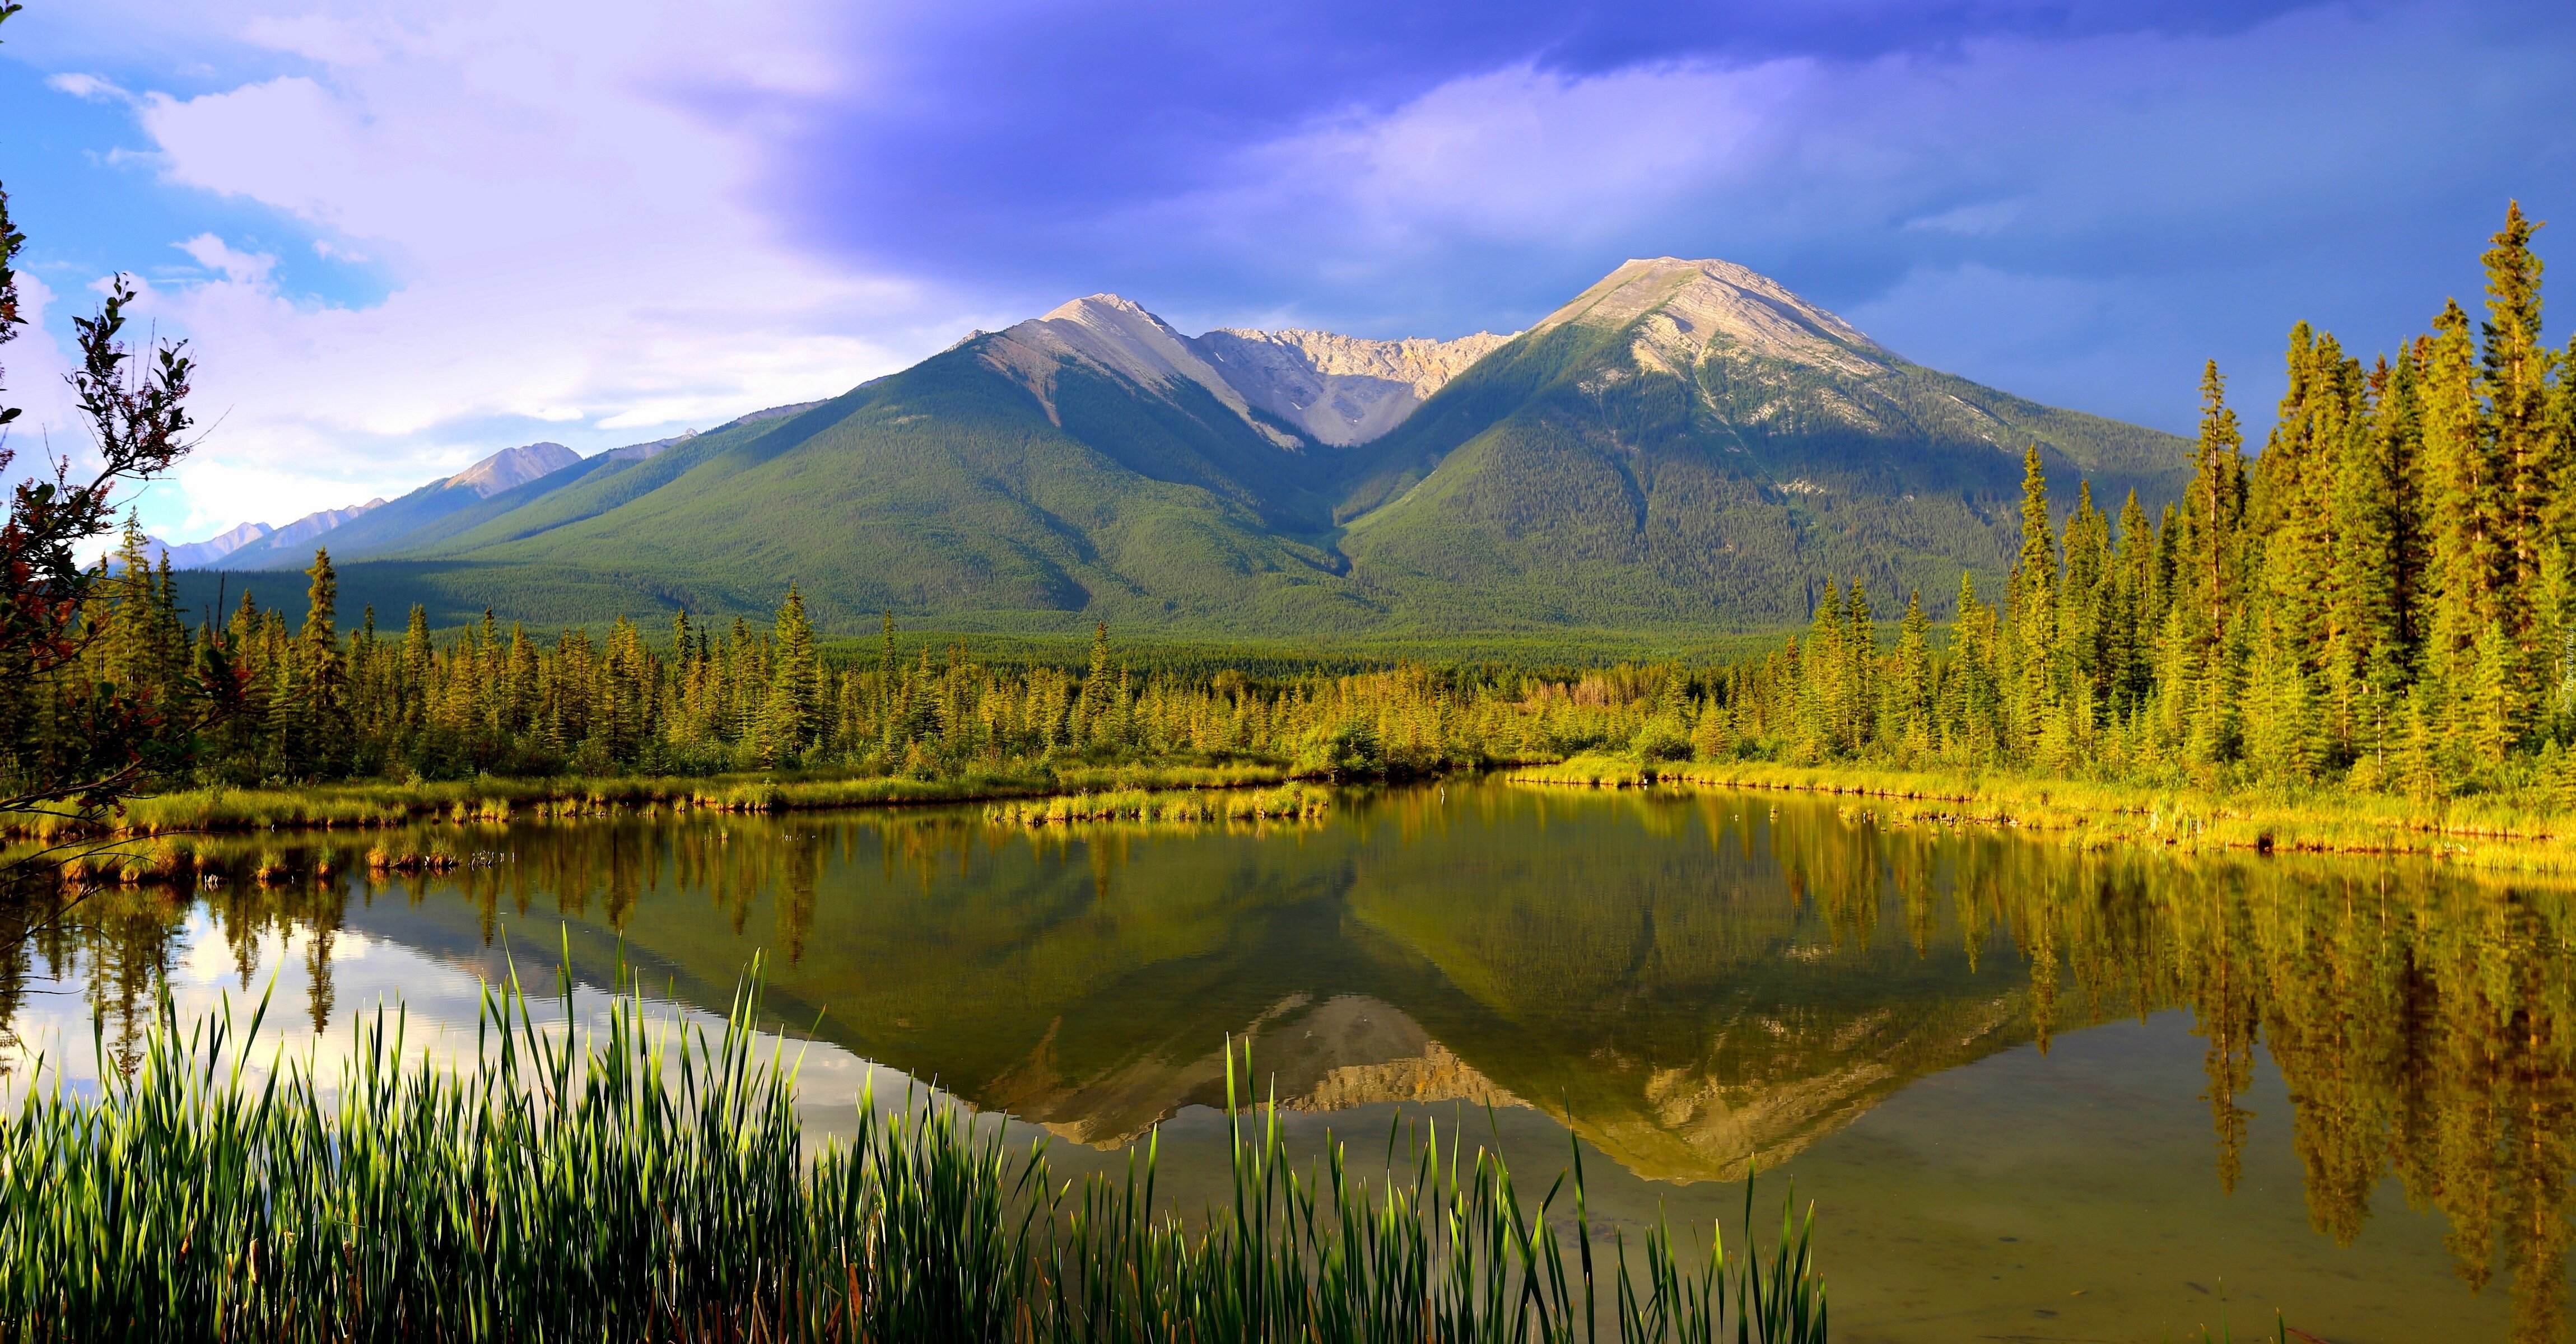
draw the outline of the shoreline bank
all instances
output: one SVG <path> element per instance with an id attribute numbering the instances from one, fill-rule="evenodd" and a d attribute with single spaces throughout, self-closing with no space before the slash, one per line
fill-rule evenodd
<path id="1" fill-rule="evenodd" d="M 580 816 L 628 807 L 757 814 L 873 806 L 961 805 L 1090 795 L 1274 788 L 1292 781 L 1288 768 L 1258 762 L 1219 765 L 1107 766 L 973 774 L 928 780 L 908 777 L 810 778 L 755 776 L 582 778 L 483 778 L 461 781 L 317 785 L 307 788 L 215 788 L 137 797 L 104 825 L 82 826 L 52 819 L 0 833 L 0 839 L 28 842 L 146 839 L 175 834 L 232 834 L 268 830 L 372 829 L 423 823 L 501 822 L 516 816 Z"/>
<path id="2" fill-rule="evenodd" d="M 1512 767 L 1498 772 L 1513 783 L 1592 788 L 1713 788 L 1867 799 L 1884 805 L 1868 809 L 1881 824 L 1969 826 L 2051 834 L 2086 848 L 2127 845 L 2195 852 L 2209 850 L 2427 859 L 2473 867 L 2551 873 L 2576 871 L 2576 816 L 2493 799 L 2465 798 L 2424 804 L 2380 795 L 2207 790 L 2182 787 L 2101 783 L 2000 772 L 1909 771 L 1859 766 L 1794 766 L 1763 762 L 1641 762 L 1623 757 L 1586 755 L 1551 764 Z"/>
<path id="3" fill-rule="evenodd" d="M 2047 834 L 2086 848 L 2130 845 L 2171 850 L 2407 857 L 2510 871 L 2576 873 L 2576 815 L 2511 799 L 2476 797 L 2421 803 L 2382 795 L 2102 783 L 2000 771 L 1914 771 L 1847 765 L 1788 765 L 1766 762 L 1650 762 L 1593 752 L 1554 762 L 1501 763 L 1456 773 L 1552 787 L 1713 789 L 1795 793 L 1871 801 L 1867 813 L 1880 824 L 1979 827 Z M 1211 765 L 1108 765 L 967 774 L 943 778 L 718 776 L 706 777 L 548 778 L 322 785 L 309 788 L 191 790 L 135 799 L 106 826 L 25 825 L 1 837 L 14 846 L 136 841 L 188 834 L 233 835 L 264 831 L 333 831 L 602 815 L 621 810 L 769 814 L 851 808 L 983 805 L 987 820 L 1018 826 L 1122 818 L 1183 820 L 1321 814 L 1320 785 L 1277 763 L 1235 762 Z M 1190 798 L 1210 791 L 1268 795 L 1244 804 Z"/>

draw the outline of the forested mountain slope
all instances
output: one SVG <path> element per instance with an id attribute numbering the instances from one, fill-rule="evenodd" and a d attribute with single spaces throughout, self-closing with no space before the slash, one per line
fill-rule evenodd
<path id="1" fill-rule="evenodd" d="M 951 629 L 1066 631 L 1103 618 L 1125 627 L 1249 635 L 1766 626 L 1803 619 L 1828 574 L 1948 601 L 1963 569 L 1999 577 L 2015 544 L 2021 449 L 2036 441 L 2053 475 L 2091 478 L 2108 508 L 2134 486 L 2153 510 L 2175 495 L 2188 467 L 2181 439 L 2027 401 L 1909 363 L 1767 279 L 1721 261 L 1631 261 L 1526 334 L 1378 343 L 1309 332 L 1217 332 L 1191 339 L 1127 300 L 1096 294 L 820 403 L 744 420 L 644 457 L 607 453 L 488 494 L 441 482 L 327 535 L 349 597 L 390 609 L 421 601 L 440 625 L 477 617 L 485 606 L 540 625 L 687 608 L 701 614 L 767 613 L 793 578 L 825 631 L 861 629 L 881 611 Z"/>
<path id="2" fill-rule="evenodd" d="M 1725 262 L 1634 260 L 1447 386 L 1367 454 L 1342 502 L 1350 527 L 1342 547 L 1371 582 L 1412 596 L 1418 612 L 1443 625 L 1501 605 L 1535 623 L 1609 626 L 1803 621 L 1822 578 L 1858 576 L 1883 594 L 1919 587 L 1937 605 L 1951 599 L 1963 567 L 1993 577 L 2009 566 L 2015 544 L 2022 449 L 2034 443 L 2068 499 L 2085 477 L 2111 510 L 2134 487 L 2151 510 L 2176 496 L 2188 472 L 2184 441 L 2151 430 L 2033 403 L 1912 364 L 1765 278 Z"/>

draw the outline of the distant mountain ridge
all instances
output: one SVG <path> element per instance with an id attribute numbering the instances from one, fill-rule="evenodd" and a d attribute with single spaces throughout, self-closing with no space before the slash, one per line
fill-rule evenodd
<path id="1" fill-rule="evenodd" d="M 1911 363 L 1768 277 L 1724 261 L 1664 257 L 1629 261 L 1524 333 L 1438 341 L 1220 329 L 1192 338 L 1126 298 L 1093 294 L 825 400 L 753 413 L 712 431 L 578 458 L 554 444 L 512 450 L 342 524 L 317 538 L 342 565 L 343 589 L 389 609 L 418 600 L 444 625 L 488 606 L 542 625 L 686 608 L 703 614 L 766 613 L 793 576 L 825 629 L 858 630 L 882 611 L 952 629 L 1067 631 L 1104 618 L 1125 626 L 1235 634 L 1742 628 L 1802 621 L 1824 577 L 1861 577 L 1886 606 L 1918 587 L 1938 612 L 1966 572 L 1999 578 L 2017 547 L 2021 452 L 2034 444 L 2063 499 L 2086 477 L 2107 509 L 2133 488 L 2152 509 L 2179 494 L 2187 446 L 2175 436 L 2028 401 Z M 311 555 L 264 538 L 221 560 L 226 569 L 302 566 Z"/>
<path id="2" fill-rule="evenodd" d="M 275 528 L 263 523 L 247 522 L 198 543 L 174 544 L 147 535 L 143 540 L 146 555 L 166 552 L 173 569 L 207 568 L 254 548 L 269 546 L 283 547 L 295 545 L 340 527 L 386 502 L 380 497 L 358 505 L 312 513 Z"/>

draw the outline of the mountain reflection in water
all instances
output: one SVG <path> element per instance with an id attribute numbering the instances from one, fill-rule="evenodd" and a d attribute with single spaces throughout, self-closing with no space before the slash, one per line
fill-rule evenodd
<path id="1" fill-rule="evenodd" d="M 1322 1112 L 1393 1100 L 1544 1110 L 1643 1178 L 1694 1183 L 1775 1168 L 1920 1078 L 2104 1022 L 2183 1007 L 2205 1039 L 2215 1177 L 2232 1189 L 2243 1162 L 2258 1041 L 2286 1079 L 2310 1223 L 2340 1245 L 2359 1236 L 2384 1179 L 2443 1217 L 2456 1272 L 2473 1287 L 2506 1276 L 2516 1339 L 2563 1338 L 2572 1126 L 2570 892 L 2555 883 L 2501 881 L 2416 865 L 2087 851 L 2003 834 L 1877 826 L 1865 811 L 1743 793 L 1570 795 L 1499 785 L 1455 785 L 1352 797 L 1323 823 L 1230 828 L 1001 830 L 958 811 L 781 817 L 631 817 L 484 827 L 466 843 L 515 861 L 446 875 L 370 878 L 349 868 L 383 834 L 244 842 L 240 879 L 265 852 L 304 874 L 336 846 L 335 877 L 189 891 L 102 892 L 0 969 L 0 1012 L 15 1020 L 31 972 L 82 981 L 116 1049 L 129 1046 L 198 903 L 246 959 L 261 933 L 364 932 L 484 974 L 541 963 L 567 937 L 579 977 L 603 983 L 622 954 L 649 984 L 719 1012 L 755 951 L 769 953 L 769 1009 L 847 1049 L 1087 1144 L 1122 1144 L 1185 1106 L 1223 1103 L 1222 1041 L 1249 1037 L 1257 1072 L 1285 1106 Z M 329 937 L 302 938 L 316 1024 L 334 1014 Z"/>

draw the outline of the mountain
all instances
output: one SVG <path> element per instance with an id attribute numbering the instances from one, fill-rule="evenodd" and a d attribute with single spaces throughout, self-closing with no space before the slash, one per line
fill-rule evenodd
<path id="1" fill-rule="evenodd" d="M 482 460 L 443 482 L 444 488 L 470 490 L 483 499 L 581 462 L 581 456 L 563 445 L 550 441 L 506 449 Z"/>
<path id="2" fill-rule="evenodd" d="M 209 567 L 245 546 L 263 540 L 275 530 L 263 523 L 245 522 L 227 531 L 195 543 L 172 543 L 155 536 L 147 536 L 144 541 L 146 556 L 165 554 L 174 569 L 192 569 Z"/>
<path id="3" fill-rule="evenodd" d="M 348 594 L 388 612 L 423 601 L 439 625 L 477 617 L 485 606 L 542 625 L 668 611 L 765 614 L 793 578 L 824 628 L 855 632 L 884 610 L 938 628 L 1063 633 L 1103 618 L 1123 627 L 1238 635 L 1752 628 L 1803 620 L 1824 577 L 1861 576 L 1886 610 L 1917 586 L 1940 612 L 1965 570 L 1998 578 L 2016 550 L 2022 450 L 2037 444 L 2061 505 L 2088 478 L 2107 509 L 2132 487 L 2152 509 L 2177 495 L 2187 474 L 2186 444 L 2160 432 L 2037 404 L 1914 364 L 1767 278 L 1727 262 L 1657 258 L 1627 263 L 1525 333 L 1434 342 L 1222 329 L 1191 338 L 1128 299 L 1095 294 L 999 332 L 977 332 L 928 360 L 827 401 L 761 412 L 706 433 L 569 461 L 531 446 L 412 493 L 326 534 Z M 265 541 L 226 561 L 227 568 L 291 562 Z"/>
<path id="4" fill-rule="evenodd" d="M 2022 450 L 2036 443 L 2061 508 L 2086 478 L 2108 511 L 2133 487 L 2151 508 L 2177 495 L 2188 473 L 2185 441 L 2153 430 L 2036 404 L 1910 362 L 1771 280 L 1732 263 L 1664 258 L 1630 261 L 1455 380 L 1378 443 L 1338 505 L 1345 554 L 1378 585 L 1410 594 L 1431 625 L 1470 623 L 1500 599 L 1538 625 L 1663 626 L 1711 621 L 1798 622 L 1825 576 L 1864 577 L 1884 608 L 1918 587 L 1936 604 L 1954 594 L 1962 568 L 1999 576 L 2017 549 Z"/>
<path id="5" fill-rule="evenodd" d="M 526 484 L 582 464 L 585 459 L 565 445 L 544 442 L 497 451 L 457 473 L 421 487 L 389 503 L 380 500 L 363 511 L 364 518 L 351 517 L 334 526 L 288 536 L 286 528 L 225 558 L 227 569 L 281 568 L 300 569 L 311 564 L 316 545 L 331 550 L 337 563 L 386 549 L 388 544 L 414 539 L 449 517 Z"/>
<path id="6" fill-rule="evenodd" d="M 301 543 L 333 530 L 385 504 L 385 500 L 379 497 L 361 504 L 340 509 L 317 511 L 271 531 L 264 540 L 268 545 L 279 546 Z"/>
<path id="7" fill-rule="evenodd" d="M 295 546 L 332 530 L 386 503 L 379 497 L 362 504 L 312 513 L 275 528 L 259 522 L 247 522 L 197 543 L 171 543 L 156 537 L 145 537 L 146 555 L 166 555 L 173 569 L 207 569 L 255 548 Z"/>

